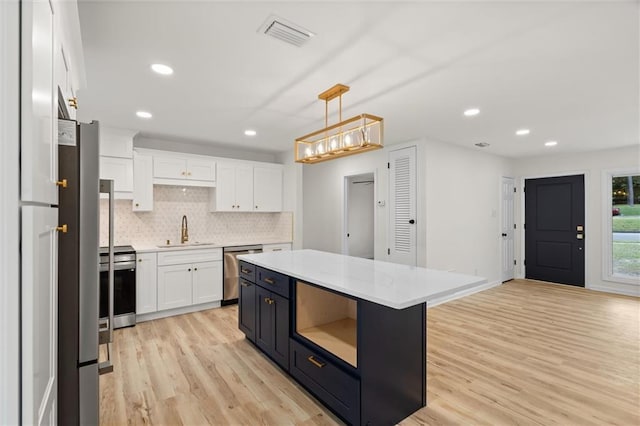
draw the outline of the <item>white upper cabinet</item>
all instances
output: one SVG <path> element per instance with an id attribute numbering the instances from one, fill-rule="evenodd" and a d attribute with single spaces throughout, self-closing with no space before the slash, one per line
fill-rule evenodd
<path id="1" fill-rule="evenodd" d="M 133 199 L 134 178 L 133 171 L 133 138 L 137 132 L 132 130 L 124 129 L 111 128 L 104 126 L 100 126 L 100 178 L 114 180 L 114 197 L 118 199 Z"/>
<path id="2" fill-rule="evenodd" d="M 58 204 L 57 171 L 57 116 L 56 111 L 57 91 L 54 87 L 54 39 L 53 12 L 48 1 L 26 1 L 22 3 L 22 36 L 21 55 L 22 61 L 21 112 L 21 197 L 23 201 L 39 202 L 47 204 Z"/>
<path id="3" fill-rule="evenodd" d="M 100 156 L 106 156 L 133 159 L 133 139 L 137 131 L 130 130 L 126 129 L 112 128 L 100 125 Z"/>
<path id="4" fill-rule="evenodd" d="M 132 210 L 140 212 L 153 210 L 153 159 L 151 156 L 139 153 L 134 151 L 133 166 L 133 199 Z"/>
<path id="5" fill-rule="evenodd" d="M 210 197 L 210 211 L 231 211 L 235 212 L 246 211 L 253 211 L 253 166 L 240 163 L 218 163 L 216 188 L 211 190 Z"/>
<path id="6" fill-rule="evenodd" d="M 192 157 L 194 158 L 177 156 L 172 156 L 154 155 L 153 162 L 153 174 L 154 182 L 158 184 L 181 185 L 195 184 L 198 186 L 215 186 L 216 176 L 216 162 L 211 159 Z"/>
<path id="7" fill-rule="evenodd" d="M 262 212 L 278 212 L 282 210 L 283 176 L 283 172 L 281 167 L 261 167 L 255 166 L 253 175 L 254 210 Z"/>

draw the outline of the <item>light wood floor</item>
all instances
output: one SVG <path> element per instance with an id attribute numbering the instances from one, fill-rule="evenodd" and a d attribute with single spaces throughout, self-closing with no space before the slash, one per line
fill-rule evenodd
<path id="1" fill-rule="evenodd" d="M 428 310 L 428 358 L 427 375 L 428 405 L 404 421 L 404 425 L 425 424 L 537 424 L 584 425 L 597 424 L 640 425 L 640 299 L 524 280 L 516 280 L 498 287 Z M 101 377 L 101 424 L 203 425 L 208 424 L 286 425 L 339 424 L 335 418 L 244 339 L 237 327 L 237 307 L 233 306 L 139 324 L 135 327 L 115 331 L 114 355 L 115 373 Z"/>

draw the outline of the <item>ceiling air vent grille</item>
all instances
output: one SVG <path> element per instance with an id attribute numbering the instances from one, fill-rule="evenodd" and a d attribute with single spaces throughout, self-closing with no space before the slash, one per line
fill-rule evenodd
<path id="1" fill-rule="evenodd" d="M 294 24 L 276 16 L 270 16 L 259 29 L 258 32 L 265 34 L 290 44 L 300 47 L 307 43 L 314 34 L 298 25 Z"/>

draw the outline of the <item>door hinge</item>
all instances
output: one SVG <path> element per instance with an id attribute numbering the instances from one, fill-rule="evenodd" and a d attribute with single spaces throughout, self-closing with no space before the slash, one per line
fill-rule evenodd
<path id="1" fill-rule="evenodd" d="M 516 229 L 516 224 L 515 225 L 514 223 L 513 228 Z"/>
<path id="2" fill-rule="evenodd" d="M 514 186 L 513 191 L 515 194 L 517 190 Z"/>
<path id="3" fill-rule="evenodd" d="M 390 162 L 387 163 L 388 169 L 390 169 Z"/>
<path id="4" fill-rule="evenodd" d="M 523 229 L 527 230 L 526 229 L 526 223 L 523 224 Z"/>
<path id="5" fill-rule="evenodd" d="M 517 263 L 515 259 L 514 258 L 513 264 L 516 265 Z"/>
<path id="6" fill-rule="evenodd" d="M 387 254 L 390 255 L 390 248 L 387 249 Z"/>

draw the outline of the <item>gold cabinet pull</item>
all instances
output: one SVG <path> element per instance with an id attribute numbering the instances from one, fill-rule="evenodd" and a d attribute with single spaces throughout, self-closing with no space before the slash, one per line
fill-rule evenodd
<path id="1" fill-rule="evenodd" d="M 271 278 L 265 278 L 264 281 L 265 282 L 269 284 L 274 285 L 275 283 L 275 281 Z"/>
<path id="2" fill-rule="evenodd" d="M 243 282 L 242 281 L 241 286 L 245 287 L 249 287 L 252 285 L 249 283 Z"/>
<path id="3" fill-rule="evenodd" d="M 307 358 L 309 362 L 310 362 L 319 368 L 323 368 L 326 364 L 315 359 L 313 355 L 312 355 Z"/>
<path id="4" fill-rule="evenodd" d="M 184 176 L 186 175 L 186 172 L 182 171 L 184 172 L 181 172 L 181 175 Z"/>
<path id="5" fill-rule="evenodd" d="M 142 262 L 142 259 L 138 259 L 138 262 Z"/>
<path id="6" fill-rule="evenodd" d="M 68 231 L 68 225 L 66 224 L 62 224 L 64 225 L 58 226 L 56 227 L 56 231 L 62 232 L 63 233 L 67 233 Z"/>
<path id="7" fill-rule="evenodd" d="M 247 269 L 241 268 L 241 272 L 245 274 L 251 273 L 252 271 Z"/>
<path id="8" fill-rule="evenodd" d="M 191 176 L 192 173 L 191 172 L 187 172 L 187 175 L 190 176 Z"/>
<path id="9" fill-rule="evenodd" d="M 56 185 L 62 188 L 67 188 L 68 184 L 68 183 L 67 179 L 63 179 L 56 182 Z"/>
<path id="10" fill-rule="evenodd" d="M 77 98 L 78 97 L 68 98 L 69 106 L 75 109 L 79 108 L 78 107 L 78 103 Z"/>

